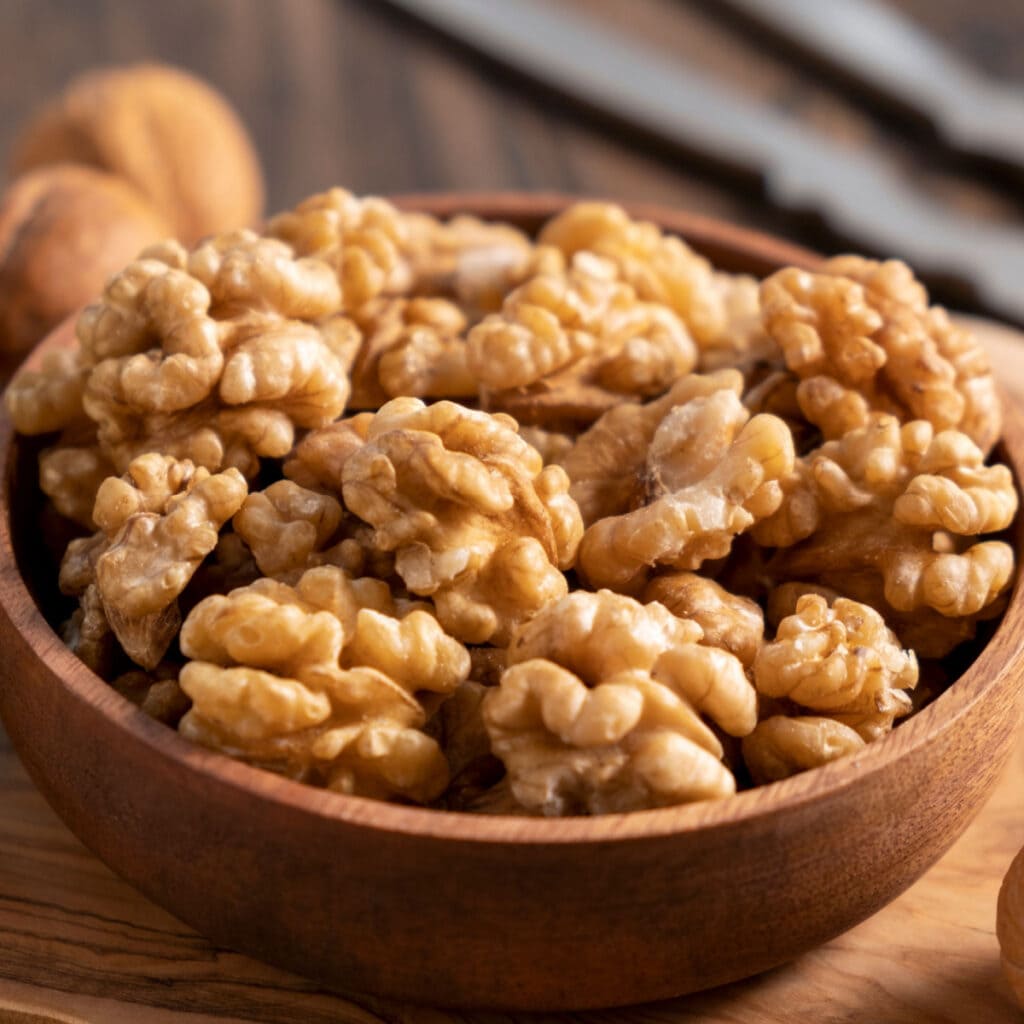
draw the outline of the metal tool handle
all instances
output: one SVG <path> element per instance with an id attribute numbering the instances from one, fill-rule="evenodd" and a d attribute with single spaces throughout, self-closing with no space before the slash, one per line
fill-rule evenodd
<path id="1" fill-rule="evenodd" d="M 763 175 L 771 200 L 792 211 L 819 211 L 839 233 L 872 249 L 899 255 L 920 269 L 965 280 L 986 305 L 1024 324 L 1024 233 L 1015 229 L 980 223 L 953 213 L 924 196 L 867 151 L 840 146 L 816 134 L 797 121 L 749 101 L 712 78 L 693 71 L 654 50 L 607 32 L 592 20 L 564 8 L 528 0 L 505 0 L 496 6 L 472 0 L 389 0 L 392 4 L 459 39 L 505 65 L 686 149 L 696 149 L 721 163 Z"/>
<path id="2" fill-rule="evenodd" d="M 946 143 L 959 152 L 998 160 L 1024 169 L 1024 92 L 980 73 L 897 11 L 873 0 L 724 0 L 725 4 L 889 100 L 927 119 Z"/>

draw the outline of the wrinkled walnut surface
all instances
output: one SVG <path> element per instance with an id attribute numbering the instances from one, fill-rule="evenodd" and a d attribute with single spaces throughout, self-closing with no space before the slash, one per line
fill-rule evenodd
<path id="1" fill-rule="evenodd" d="M 787 267 L 762 281 L 718 271 L 681 241 L 607 203 L 579 203 L 552 220 L 534 242 L 514 228 L 460 216 L 446 222 L 333 188 L 270 220 L 264 233 L 237 229 L 186 247 L 172 240 L 149 247 L 115 276 L 77 322 L 78 349 L 52 354 L 14 380 L 4 399 L 18 431 L 42 436 L 39 481 L 50 502 L 43 528 L 48 546 L 64 551 L 59 585 L 78 605 L 61 629 L 67 644 L 132 702 L 195 741 L 248 763 L 339 792 L 479 813 L 554 815 L 626 811 L 721 797 L 858 753 L 928 702 L 963 671 L 962 646 L 1005 608 L 1015 569 L 1013 549 L 1000 537 L 1018 513 L 1013 474 L 989 455 L 1001 427 L 990 367 L 976 341 L 949 321 L 903 264 L 837 256 L 813 272 Z"/>
<path id="2" fill-rule="evenodd" d="M 1009 469 L 1002 465 L 985 466 L 981 452 L 967 436 L 951 429 L 936 433 L 928 421 L 918 420 L 902 424 L 893 416 L 872 412 L 866 422 L 800 459 L 793 473 L 782 485 L 787 497 L 778 513 L 755 527 L 753 536 L 761 543 L 780 546 L 771 567 L 779 578 L 819 583 L 858 598 L 865 597 L 883 613 L 889 608 L 899 615 L 934 612 L 953 621 L 950 630 L 972 636 L 975 623 L 999 611 L 999 602 L 1012 580 L 1015 556 L 1006 542 L 983 539 L 981 535 L 1007 528 L 1017 511 L 1017 496 Z M 906 628 L 903 622 L 894 618 L 893 627 Z"/>
<path id="3" fill-rule="evenodd" d="M 906 265 L 896 260 L 880 263 L 851 255 L 826 260 L 819 274 L 787 267 L 762 283 L 761 296 L 765 328 L 782 350 L 787 366 L 802 379 L 826 378 L 861 392 L 872 409 L 898 414 L 901 418 L 929 420 L 937 430 L 959 428 L 987 453 L 1001 431 L 1000 405 L 986 354 L 965 330 L 953 326 L 942 307 L 929 307 L 926 293 Z"/>
<path id="4" fill-rule="evenodd" d="M 326 566 L 305 571 L 293 586 L 266 577 L 224 596 L 214 595 L 197 604 L 182 627 L 181 650 L 190 660 L 181 671 L 180 685 L 194 703 L 179 725 L 182 733 L 203 743 L 295 778 L 314 778 L 341 792 L 426 801 L 438 796 L 448 782 L 447 762 L 435 741 L 421 731 L 428 715 L 415 696 L 418 689 L 448 694 L 469 676 L 470 658 L 464 647 L 445 633 L 432 614 L 417 608 L 404 615 L 385 584 L 369 578 L 353 579 L 340 569 Z"/>
<path id="5" fill-rule="evenodd" d="M 515 626 L 568 590 L 561 569 L 572 565 L 582 528 L 564 471 L 556 466 L 543 467 L 541 456 L 517 435 L 513 420 L 467 409 L 447 400 L 428 407 L 415 398 L 395 399 L 381 408 L 368 425 L 365 444 L 354 449 L 341 467 L 342 495 L 350 511 L 374 528 L 372 545 L 395 555 L 395 570 L 412 593 L 432 597 L 444 626 L 465 642 L 504 642 Z"/>
<path id="6" fill-rule="evenodd" d="M 511 796 L 529 812 L 550 815 L 620 811 L 723 796 L 735 791 L 735 779 L 722 761 L 722 745 L 700 716 L 706 714 L 732 735 L 749 733 L 756 721 L 756 697 L 739 661 L 723 650 L 699 645 L 704 632 L 694 621 L 676 617 L 657 602 L 645 606 L 627 597 L 603 590 L 595 594 L 578 591 L 546 607 L 516 633 L 498 686 L 484 696 L 482 713 L 495 755 L 505 763 Z"/>
<path id="7" fill-rule="evenodd" d="M 864 747 L 865 742 L 857 731 L 832 718 L 813 716 L 788 717 L 775 715 L 760 722 L 752 733 L 742 740 L 743 757 L 754 781 L 759 784 L 767 784 L 855 753 Z"/>
<path id="8" fill-rule="evenodd" d="M 579 568 L 590 584 L 633 592 L 642 587 L 652 566 L 662 566 L 680 569 L 698 569 L 705 560 L 727 556 L 734 537 L 778 510 L 784 496 L 779 481 L 792 471 L 794 456 L 791 434 L 783 421 L 767 413 L 751 417 L 733 391 L 725 388 L 671 407 L 657 426 L 646 452 L 643 505 L 634 511 L 601 519 L 588 528 L 580 545 Z"/>
<path id="9" fill-rule="evenodd" d="M 136 458 L 122 477 L 108 476 L 99 487 L 92 515 L 99 529 L 94 535 L 70 542 L 61 567 L 60 589 L 82 598 L 83 630 L 87 637 L 104 628 L 115 635 L 129 657 L 146 670 L 159 664 L 182 624 L 177 600 L 204 559 L 217 546 L 219 529 L 240 507 L 248 491 L 243 477 L 234 468 L 215 475 L 191 463 L 152 453 Z"/>

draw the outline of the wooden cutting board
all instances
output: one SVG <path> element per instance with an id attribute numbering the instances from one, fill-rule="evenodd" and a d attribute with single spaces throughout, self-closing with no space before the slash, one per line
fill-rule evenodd
<path id="1" fill-rule="evenodd" d="M 235 1024 L 242 1021 L 269 1024 L 543 1024 L 684 1024 L 840 1024 L 867 1021 L 877 1024 L 1010 1024 L 1022 1020 L 1000 971 L 994 927 L 998 886 L 1013 856 L 1024 844 L 1024 735 L 991 802 L 949 853 L 905 894 L 860 926 L 785 967 L 714 991 L 656 1005 L 584 1014 L 528 1016 L 452 1013 L 335 996 L 298 977 L 215 947 L 142 897 L 115 876 L 69 833 L 35 790 L 0 731 L 0 1024 Z M 1024 337 L 1008 328 L 975 322 L 992 352 L 1002 384 L 1024 395 Z"/>

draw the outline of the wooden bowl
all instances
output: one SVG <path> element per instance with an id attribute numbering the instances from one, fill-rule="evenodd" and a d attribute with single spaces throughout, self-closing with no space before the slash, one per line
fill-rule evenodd
<path id="1" fill-rule="evenodd" d="M 29 773 L 65 822 L 98 856 L 153 900 L 216 942 L 296 971 L 332 987 L 451 1007 L 578 1009 L 666 998 L 727 982 L 779 965 L 861 921 L 905 889 L 947 849 L 985 801 L 1004 763 L 1018 719 L 1024 601 L 1018 584 L 1000 625 L 961 678 L 926 709 L 860 754 L 794 778 L 716 802 L 589 819 L 543 820 L 472 816 L 404 807 L 310 789 L 189 744 L 136 709 L 80 663 L 56 636 L 32 596 L 53 588 L 36 530 L 35 445 L 14 439 L 7 418 L 0 421 L 0 714 Z M 813 255 L 769 238 L 674 210 L 634 209 L 687 237 L 725 268 L 763 273 L 784 262 L 813 263 Z M 409 200 L 412 205 L 444 214 L 467 210 L 533 228 L 568 201 L 560 196 L 466 196 Z M 1001 455 L 1024 480 L 1024 423 L 1010 407 Z M 65 324 L 36 351 L 69 343 L 71 328 Z"/>

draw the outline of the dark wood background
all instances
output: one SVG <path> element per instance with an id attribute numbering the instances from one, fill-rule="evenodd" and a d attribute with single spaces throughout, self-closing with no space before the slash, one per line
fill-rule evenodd
<path id="1" fill-rule="evenodd" d="M 490 65 L 398 14 L 381 0 L 0 0 L 3 52 L 0 73 L 0 161 L 5 157 L 19 124 L 36 104 L 81 70 L 97 64 L 155 58 L 183 65 L 213 81 L 238 106 L 254 135 L 267 172 L 271 211 L 339 182 L 359 192 L 506 188 L 549 189 L 673 203 L 760 227 L 829 252 L 845 243 L 811 221 L 777 213 L 766 205 L 755 182 L 733 180 L 698 160 L 658 148 Z M 797 59 L 726 16 L 720 0 L 556 0 L 579 8 L 727 80 L 767 105 L 795 114 L 828 134 L 863 141 L 906 170 L 919 185 L 958 207 L 1001 219 L 1022 219 L 1021 195 L 981 172 L 972 180 L 930 140 L 927 131 L 857 97 L 848 88 L 807 70 Z M 1024 4 L 1007 0 L 890 0 L 967 58 L 1007 81 L 1024 82 Z"/>

